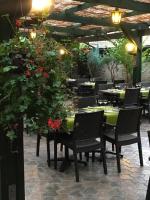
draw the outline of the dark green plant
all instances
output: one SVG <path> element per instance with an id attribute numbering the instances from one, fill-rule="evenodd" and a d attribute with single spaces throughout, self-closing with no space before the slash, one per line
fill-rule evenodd
<path id="1" fill-rule="evenodd" d="M 27 36 L 23 36 L 19 32 L 14 38 L 0 44 L 0 129 L 5 131 L 10 138 L 12 139 L 17 136 L 15 134 L 15 129 L 17 125 L 17 121 L 18 117 L 23 118 L 25 123 L 32 132 L 40 131 L 47 134 L 48 125 L 47 127 L 47 122 L 49 118 L 53 119 L 60 119 L 64 120 L 66 116 L 66 109 L 64 104 L 66 95 L 65 94 L 65 80 L 66 76 L 64 70 L 65 64 L 67 63 L 66 56 L 63 57 L 59 55 L 59 50 L 61 45 L 51 38 L 47 38 L 45 34 L 38 34 L 34 40 L 29 39 Z M 67 58 L 69 60 L 69 54 Z"/>
<path id="2" fill-rule="evenodd" d="M 133 69 L 134 62 L 132 61 L 134 60 L 133 56 L 128 53 L 125 48 L 125 46 L 128 41 L 126 39 L 123 38 L 119 39 L 114 42 L 113 43 L 114 47 L 108 49 L 106 53 L 102 59 L 101 62 L 102 65 L 106 64 L 107 66 L 108 64 L 109 71 L 110 71 L 112 75 L 112 79 L 116 78 L 114 77 L 115 73 L 118 69 L 118 65 L 121 64 L 124 66 L 126 74 L 126 76 L 125 78 L 127 83 L 129 83 L 131 80 Z"/>
<path id="3" fill-rule="evenodd" d="M 142 61 L 145 62 L 150 62 L 150 48 L 148 48 L 143 52 L 142 57 Z"/>

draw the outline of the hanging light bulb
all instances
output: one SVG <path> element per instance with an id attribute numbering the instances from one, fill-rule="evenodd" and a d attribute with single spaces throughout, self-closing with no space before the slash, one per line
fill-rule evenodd
<path id="1" fill-rule="evenodd" d="M 61 55 L 65 55 L 66 53 L 65 49 L 64 48 L 60 48 L 59 51 L 60 56 Z"/>
<path id="2" fill-rule="evenodd" d="M 113 24 L 117 25 L 120 24 L 122 16 L 122 12 L 117 8 L 115 10 L 111 12 L 111 16 Z"/>
<path id="3" fill-rule="evenodd" d="M 125 47 L 127 52 L 134 55 L 137 53 L 137 45 L 136 44 L 132 42 L 128 42 Z"/>
<path id="4" fill-rule="evenodd" d="M 30 37 L 33 39 L 35 39 L 37 34 L 35 30 L 32 30 L 30 33 Z"/>
<path id="5" fill-rule="evenodd" d="M 32 6 L 31 13 L 36 14 L 41 14 L 48 15 L 53 11 L 55 0 L 32 0 Z"/>

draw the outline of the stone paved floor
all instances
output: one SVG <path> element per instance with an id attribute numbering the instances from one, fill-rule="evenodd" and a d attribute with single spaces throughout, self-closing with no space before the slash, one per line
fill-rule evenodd
<path id="1" fill-rule="evenodd" d="M 41 141 L 40 157 L 35 156 L 36 136 L 29 136 L 25 135 L 25 169 L 26 191 L 26 200 L 145 200 L 145 197 L 148 180 L 150 173 L 150 163 L 148 159 L 150 152 L 146 130 L 150 129 L 150 124 L 145 119 L 142 123 L 141 130 L 143 151 L 144 161 L 144 167 L 140 167 L 139 162 L 138 153 L 136 144 L 128 146 L 122 148 L 122 152 L 124 156 L 121 162 L 122 169 L 122 173 L 120 174 L 117 173 L 116 161 L 114 157 L 109 156 L 107 160 L 108 168 L 108 175 L 103 175 L 103 169 L 102 164 L 97 161 L 96 160 L 93 164 L 90 159 L 88 166 L 79 165 L 80 178 L 80 182 L 78 183 L 75 182 L 74 173 L 74 168 L 73 163 L 68 170 L 62 173 L 53 169 L 53 163 L 49 169 L 46 162 L 46 146 L 44 137 Z"/>

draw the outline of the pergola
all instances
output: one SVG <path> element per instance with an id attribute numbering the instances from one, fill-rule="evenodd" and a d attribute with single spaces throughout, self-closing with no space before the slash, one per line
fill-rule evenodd
<path id="1" fill-rule="evenodd" d="M 150 35 L 150 0 L 88 0 L 75 0 L 77 1 L 69 0 L 55 0 L 55 8 L 52 14 L 48 18 L 45 22 L 48 25 L 50 25 L 53 31 L 53 36 L 58 39 L 63 38 L 67 38 L 74 39 L 80 42 L 84 42 L 106 40 L 121 38 L 124 34 L 129 40 L 136 42 L 138 49 L 136 57 L 136 67 L 134 68 L 133 79 L 134 83 L 141 81 L 141 64 L 142 42 L 142 35 Z M 122 22 L 118 25 L 114 25 L 111 20 L 111 13 L 115 8 L 119 8 L 122 12 Z"/>

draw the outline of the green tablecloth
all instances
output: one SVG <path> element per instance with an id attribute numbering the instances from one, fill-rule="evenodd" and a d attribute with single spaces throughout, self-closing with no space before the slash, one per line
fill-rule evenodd
<path id="1" fill-rule="evenodd" d="M 120 99 L 124 99 L 125 94 L 125 90 L 113 89 L 109 89 L 110 92 L 114 93 L 119 94 Z M 149 93 L 149 89 L 145 88 L 142 88 L 140 92 L 141 92 L 142 97 L 147 98 Z"/>
<path id="2" fill-rule="evenodd" d="M 97 107 L 88 107 L 83 110 L 86 112 L 92 112 L 97 111 L 104 110 L 104 115 L 106 118 L 106 123 L 113 125 L 115 125 L 116 124 L 119 110 L 110 106 L 99 106 Z M 66 119 L 67 124 L 67 128 L 68 130 L 72 130 L 73 129 L 75 114 L 71 116 L 68 116 Z"/>
<path id="3" fill-rule="evenodd" d="M 79 84 L 85 86 L 91 86 L 94 90 L 95 86 L 95 83 L 93 82 L 86 82 Z"/>

